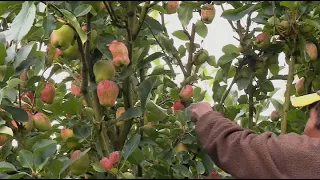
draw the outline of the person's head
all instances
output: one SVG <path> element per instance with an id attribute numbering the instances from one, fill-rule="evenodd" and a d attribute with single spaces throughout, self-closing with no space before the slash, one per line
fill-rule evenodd
<path id="1" fill-rule="evenodd" d="M 310 105 L 309 104 L 308 110 L 309 108 L 309 117 L 304 130 L 304 134 L 310 137 L 320 137 L 320 101 L 314 103 Z"/>

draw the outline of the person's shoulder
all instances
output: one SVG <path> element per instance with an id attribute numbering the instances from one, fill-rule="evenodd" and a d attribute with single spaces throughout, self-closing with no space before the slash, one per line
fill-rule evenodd
<path id="1" fill-rule="evenodd" d="M 320 138 L 309 137 L 309 136 L 302 134 L 293 133 L 289 133 L 287 134 L 283 134 L 279 135 L 277 139 L 283 143 L 283 144 L 290 145 L 290 147 L 308 146 L 320 146 Z"/>

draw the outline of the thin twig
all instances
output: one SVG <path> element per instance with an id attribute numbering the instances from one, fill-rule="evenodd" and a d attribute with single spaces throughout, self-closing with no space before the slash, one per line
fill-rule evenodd
<path id="1" fill-rule="evenodd" d="M 160 2 L 162 1 L 154 1 L 153 3 L 149 3 L 151 4 L 147 7 L 150 8 L 159 3 Z"/>
<path id="2" fill-rule="evenodd" d="M 228 21 L 232 28 L 233 29 L 237 32 L 238 32 L 238 31 L 233 24 L 232 21 L 228 20 Z M 225 10 L 222 4 L 220 5 L 223 11 L 225 11 Z"/>
<path id="3" fill-rule="evenodd" d="M 169 58 L 165 52 L 164 48 L 163 47 L 158 40 L 155 35 L 150 26 L 146 23 L 145 24 L 148 28 L 153 37 L 156 41 L 162 50 L 162 51 L 165 55 L 167 58 L 168 60 Z M 181 61 L 180 61 L 176 58 L 177 61 L 179 66 L 180 66 L 181 69 L 184 75 L 186 72 L 183 65 L 182 65 Z M 169 62 L 166 61 L 166 62 L 168 65 L 171 71 L 174 72 L 174 70 L 172 66 Z M 181 58 L 179 57 L 178 57 L 179 59 Z M 173 56 L 175 56 L 174 54 Z"/>
<path id="4" fill-rule="evenodd" d="M 195 24 L 192 24 L 192 26 L 190 38 L 189 49 L 189 53 L 187 67 L 186 66 L 187 70 L 187 76 L 186 78 L 190 76 L 191 76 L 192 65 L 193 55 L 194 46 L 195 34 Z"/>
<path id="5" fill-rule="evenodd" d="M 167 27 L 166 29 L 165 23 L 164 14 L 162 13 L 160 13 L 161 17 L 161 23 L 165 34 L 166 33 L 167 35 L 168 31 L 167 33 Z"/>
<path id="6" fill-rule="evenodd" d="M 146 14 L 147 16 L 148 7 L 150 2 L 148 1 L 147 1 L 142 8 L 141 13 L 141 15 L 139 19 L 139 23 L 133 31 L 132 36 L 134 42 L 135 40 L 138 35 L 145 20 Z"/>

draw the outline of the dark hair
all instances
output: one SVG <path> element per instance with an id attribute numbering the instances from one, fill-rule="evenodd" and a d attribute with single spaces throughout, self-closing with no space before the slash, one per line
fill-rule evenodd
<path id="1" fill-rule="evenodd" d="M 309 111 L 309 115 L 312 108 L 315 108 L 316 116 L 315 124 L 314 127 L 319 130 L 320 130 L 320 101 L 318 101 L 308 106 Z"/>

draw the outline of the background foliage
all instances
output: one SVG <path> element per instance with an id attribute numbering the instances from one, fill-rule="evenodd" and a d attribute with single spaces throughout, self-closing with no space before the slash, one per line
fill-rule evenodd
<path id="1" fill-rule="evenodd" d="M 184 106 L 204 100 L 207 92 L 199 87 L 198 83 L 213 80 L 212 89 L 215 110 L 222 112 L 226 117 L 237 122 L 243 127 L 252 129 L 259 133 L 271 131 L 277 134 L 291 132 L 302 133 L 307 116 L 306 109 L 294 109 L 290 103 L 290 97 L 297 94 L 293 81 L 294 77 L 305 78 L 303 85 L 306 94 L 319 89 L 319 59 L 311 57 L 306 44 L 312 42 L 318 47 L 319 31 L 319 1 L 188 1 L 180 2 L 175 12 L 168 12 L 168 1 L 98 1 L 94 2 L 78 1 L 0 1 L 1 26 L 0 41 L 0 91 L 1 111 L 0 115 L 1 151 L 0 174 L 2 178 L 62 178 L 79 176 L 83 178 L 133 178 L 137 177 L 152 178 L 225 178 L 232 177 L 216 167 L 209 157 L 200 147 L 195 136 L 194 127 L 185 109 L 174 111 L 172 108 L 174 101 L 180 100 L 179 93 L 184 86 L 193 85 L 193 95 L 191 100 L 183 101 Z M 130 65 L 118 67 L 114 80 L 120 89 L 116 105 L 112 107 L 104 107 L 99 104 L 96 91 L 97 84 L 93 72 L 93 64 L 101 59 L 112 60 L 114 57 L 106 45 L 115 40 L 124 41 L 129 53 Z M 214 7 L 232 5 L 233 9 L 224 10 L 220 18 L 224 18 L 238 35 L 239 45 L 227 44 L 223 48 L 224 55 L 218 58 L 208 52 L 203 55 L 205 62 L 195 63 L 200 53 L 205 51 L 201 44 L 194 43 L 196 37 L 208 41 L 216 42 L 206 38 L 209 32 L 207 26 L 211 23 L 199 18 L 196 22 L 191 21 L 193 15 L 206 8 L 208 3 Z M 74 59 L 55 55 L 50 48 L 50 34 L 65 24 L 73 28 L 76 35 L 75 41 L 79 46 Z M 53 122 L 50 130 L 42 132 L 35 129 L 27 132 L 22 123 L 28 121 L 27 111 L 33 114 L 41 111 Z M 186 42 L 178 47 L 173 46 L 174 39 L 170 38 L 166 28 L 164 14 L 176 13 L 182 26 L 171 34 L 176 38 Z M 56 91 L 53 104 L 46 104 L 39 98 L 47 80 L 55 86 Z M 88 171 L 77 176 L 69 170 L 75 162 L 88 154 L 90 161 Z M 277 89 L 273 85 L 278 80 L 287 80 L 285 103 L 272 98 Z M 120 160 L 110 169 L 106 169 L 98 162 L 104 157 L 108 157 L 112 151 L 120 151 Z M 278 74 L 283 67 L 278 64 L 279 53 L 284 53 L 289 70 L 287 74 Z M 260 115 L 272 103 L 280 118 Z M 81 95 L 76 96 L 65 86 L 68 81 L 74 82 L 81 90 Z M 61 127 L 72 129 L 74 136 L 64 141 L 61 137 Z M 52 76 L 66 71 L 70 75 L 60 82 L 55 82 Z M 183 73 L 184 80 L 178 84 L 173 81 L 177 75 L 178 70 Z M 126 112 L 116 119 L 116 112 L 119 107 L 125 107 Z M 217 74 L 209 74 L 205 66 L 211 66 L 217 69 Z M 71 154 L 76 150 L 81 150 L 81 154 L 75 159 L 71 160 Z M 34 98 L 27 98 L 21 95 L 29 91 L 34 92 Z M 153 14 L 161 15 L 161 21 L 154 19 Z M 261 24 L 262 28 L 252 27 L 252 23 Z M 257 35 L 263 32 L 264 37 L 261 41 Z M 246 18 L 246 24 L 239 23 L 242 18 Z M 230 90 L 235 83 L 238 91 Z M 43 74 L 47 71 L 51 72 L 47 78 Z M 159 64 L 160 60 L 165 62 L 166 66 Z M 159 47 L 162 51 L 155 51 L 155 47 Z M 40 50 L 46 45 L 47 51 Z M 27 73 L 27 78 L 23 78 L 23 73 Z M 80 74 L 82 80 L 76 78 Z M 76 146 L 70 148 L 73 142 Z"/>

